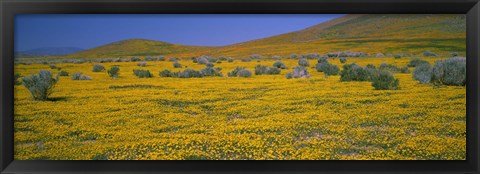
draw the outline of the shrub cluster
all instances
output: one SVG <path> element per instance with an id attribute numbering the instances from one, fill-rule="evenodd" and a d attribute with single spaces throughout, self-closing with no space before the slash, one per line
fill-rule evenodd
<path id="1" fill-rule="evenodd" d="M 300 59 L 298 62 L 299 65 L 305 67 L 309 67 L 310 65 L 307 59 Z"/>
<path id="2" fill-rule="evenodd" d="M 103 65 L 98 64 L 94 64 L 92 71 L 93 72 L 100 72 L 106 69 L 105 68 Z"/>
<path id="3" fill-rule="evenodd" d="M 210 62 L 208 60 L 205 56 L 201 56 L 196 59 L 196 63 L 201 64 L 206 64 Z"/>
<path id="4" fill-rule="evenodd" d="M 230 72 L 226 74 L 230 77 L 250 77 L 252 76 L 252 72 L 249 70 L 245 69 L 245 67 L 238 66 Z"/>
<path id="5" fill-rule="evenodd" d="M 344 57 L 342 57 L 339 59 L 342 64 L 346 63 L 347 61 L 348 60 Z"/>
<path id="6" fill-rule="evenodd" d="M 401 54 L 395 54 L 394 57 L 396 59 L 398 59 L 402 57 Z"/>
<path id="7" fill-rule="evenodd" d="M 159 76 L 162 77 L 175 77 L 175 74 L 169 70 L 168 69 L 164 69 L 166 70 L 160 71 Z"/>
<path id="8" fill-rule="evenodd" d="M 294 59 L 300 57 L 296 54 L 294 53 L 290 55 L 289 58 Z"/>
<path id="9" fill-rule="evenodd" d="M 165 57 L 164 56 L 160 56 L 158 59 L 158 61 L 165 61 Z"/>
<path id="10" fill-rule="evenodd" d="M 130 59 L 131 62 L 141 61 L 142 60 L 138 57 L 133 57 L 131 58 Z"/>
<path id="11" fill-rule="evenodd" d="M 275 74 L 280 74 L 281 70 L 279 68 L 275 67 L 270 67 L 262 65 L 257 65 L 255 68 L 255 75 L 270 74 L 270 75 Z"/>
<path id="12" fill-rule="evenodd" d="M 252 55 L 248 58 L 253 59 L 259 59 L 264 57 L 258 54 L 254 54 Z"/>
<path id="13" fill-rule="evenodd" d="M 14 76 L 14 84 L 17 85 L 21 85 L 22 83 L 22 82 L 18 80 L 23 76 L 19 73 L 15 73 Z"/>
<path id="14" fill-rule="evenodd" d="M 372 85 L 376 90 L 395 90 L 400 89 L 399 84 L 399 80 L 394 77 L 391 72 L 381 70 L 379 71 L 378 71 L 371 77 Z"/>
<path id="15" fill-rule="evenodd" d="M 233 62 L 234 61 L 233 58 L 229 57 L 227 58 L 228 62 Z"/>
<path id="16" fill-rule="evenodd" d="M 72 80 L 91 80 L 93 79 L 89 76 L 85 75 L 84 76 L 82 72 L 75 72 L 77 73 L 73 73 L 72 76 Z"/>
<path id="17" fill-rule="evenodd" d="M 427 50 L 423 52 L 423 55 L 426 57 L 435 57 L 438 55 L 428 50 Z"/>
<path id="18" fill-rule="evenodd" d="M 46 70 L 41 70 L 38 74 L 25 77 L 22 78 L 22 84 L 28 89 L 34 100 L 39 100 L 44 101 L 48 99 L 48 95 L 49 97 L 53 92 L 55 85 L 58 81 L 58 75 L 57 78 L 53 78 L 51 72 Z"/>
<path id="19" fill-rule="evenodd" d="M 338 74 L 340 70 L 338 66 L 328 63 L 328 61 L 324 61 L 326 62 L 318 63 L 317 63 L 315 67 L 317 70 L 317 72 L 322 72 L 326 75 L 325 76 L 335 75 L 339 75 Z"/>
<path id="20" fill-rule="evenodd" d="M 69 76 L 69 73 L 66 71 L 63 70 L 59 72 L 59 76 Z"/>
<path id="21" fill-rule="evenodd" d="M 285 64 L 279 61 L 278 61 L 274 63 L 273 62 L 273 67 L 282 69 L 286 69 L 287 68 Z"/>
<path id="22" fill-rule="evenodd" d="M 382 63 L 379 67 L 380 70 L 388 71 L 394 73 L 396 73 L 400 71 L 400 70 L 401 69 L 396 66 L 392 64 Z"/>
<path id="23" fill-rule="evenodd" d="M 181 60 L 180 58 L 172 57 L 170 59 L 169 57 L 169 61 L 173 62 Z"/>
<path id="24" fill-rule="evenodd" d="M 144 58 L 144 61 L 157 61 L 158 59 L 158 58 L 147 56 Z"/>
<path id="25" fill-rule="evenodd" d="M 340 74 L 341 75 L 340 80 L 341 81 L 366 81 L 370 79 L 370 77 L 371 73 L 364 68 L 354 63 L 352 64 L 345 64 L 343 67 L 343 69 Z"/>
<path id="26" fill-rule="evenodd" d="M 428 64 L 428 62 L 424 60 L 418 58 L 414 58 L 413 60 L 412 58 L 407 66 L 410 67 L 415 67 L 421 64 L 426 64 L 424 63 Z"/>
<path id="27" fill-rule="evenodd" d="M 133 71 L 134 75 L 135 75 L 140 78 L 150 78 L 154 76 L 151 74 L 149 70 L 134 69 Z"/>
<path id="28" fill-rule="evenodd" d="M 136 66 L 144 67 L 148 64 L 145 62 L 140 62 L 136 64 L 138 65 Z"/>
<path id="29" fill-rule="evenodd" d="M 107 72 L 111 78 L 117 78 L 119 77 L 119 73 L 120 69 L 119 66 L 112 66 Z"/>
<path id="30" fill-rule="evenodd" d="M 219 77 L 223 76 L 220 71 L 222 70 L 219 66 L 219 68 L 218 68 L 209 67 L 205 68 L 201 70 L 200 71 L 201 74 L 203 74 L 203 76 L 221 76 Z"/>
<path id="31" fill-rule="evenodd" d="M 303 54 L 302 53 L 301 58 L 306 59 L 316 59 L 320 58 L 320 54 L 316 53 L 311 53 L 309 54 Z"/>
<path id="32" fill-rule="evenodd" d="M 401 73 L 405 73 L 406 74 L 410 73 L 409 67 L 407 66 L 405 66 L 401 68 L 400 71 Z"/>
<path id="33" fill-rule="evenodd" d="M 180 72 L 174 73 L 173 74 L 174 77 L 183 78 L 202 78 L 204 75 L 199 71 L 194 70 L 189 68 L 185 69 L 185 70 Z"/>
<path id="34" fill-rule="evenodd" d="M 413 78 L 423 84 L 432 82 L 437 85 L 458 86 L 464 86 L 466 83 L 466 59 L 462 57 L 456 57 L 441 61 L 436 61 L 433 67 L 430 63 L 426 63 L 416 66 L 413 73 Z"/>
<path id="35" fill-rule="evenodd" d="M 293 68 L 293 72 L 291 72 L 287 73 L 286 77 L 287 79 L 296 78 L 310 78 L 310 77 L 307 70 L 304 66 L 297 66 Z"/>
<path id="36" fill-rule="evenodd" d="M 51 64 L 50 66 L 49 64 L 50 69 L 57 69 L 57 66 L 55 64 Z"/>
<path id="37" fill-rule="evenodd" d="M 176 68 L 182 68 L 182 65 L 178 62 L 176 61 L 173 63 L 173 67 Z"/>

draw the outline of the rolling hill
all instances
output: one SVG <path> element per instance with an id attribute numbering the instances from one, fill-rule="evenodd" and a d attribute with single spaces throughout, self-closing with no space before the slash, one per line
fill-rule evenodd
<path id="1" fill-rule="evenodd" d="M 151 40 L 135 39 L 121 41 L 65 56 L 69 58 L 107 58 L 125 56 L 163 55 L 184 58 L 202 55 L 244 57 L 254 54 L 260 54 L 266 56 L 280 55 L 287 56 L 293 53 L 301 54 L 310 53 L 322 53 L 340 51 L 359 51 L 373 54 L 378 52 L 395 54 L 403 52 L 418 53 L 428 50 L 442 54 L 447 54 L 451 52 L 465 53 L 466 49 L 466 21 L 464 15 L 399 14 L 387 14 L 371 15 L 355 14 L 347 15 L 298 31 L 283 34 L 261 39 L 219 47 L 207 47 L 180 45 Z"/>

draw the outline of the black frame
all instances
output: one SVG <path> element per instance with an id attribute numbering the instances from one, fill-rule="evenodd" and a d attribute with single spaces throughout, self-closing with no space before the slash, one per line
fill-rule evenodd
<path id="1" fill-rule="evenodd" d="M 1 25 L 0 46 L 1 62 L 0 109 L 1 113 L 0 126 L 0 173 L 133 173 L 264 173 L 329 173 L 333 172 L 352 173 L 412 173 L 479 173 L 480 162 L 478 157 L 480 152 L 479 131 L 480 124 L 478 108 L 480 99 L 479 86 L 480 65 L 478 60 L 480 45 L 480 0 L 242 0 L 97 0 L 0 0 Z M 288 13 L 292 14 L 327 13 L 375 14 L 388 13 L 403 13 L 407 14 L 422 13 L 436 14 L 443 13 L 467 14 L 467 28 L 467 160 L 463 161 L 17 161 L 13 160 L 13 80 L 14 51 L 13 47 L 14 15 L 23 13 L 36 14 L 119 14 L 123 13 L 128 14 L 136 13 L 141 14 L 155 13 L 198 14 L 202 13 L 215 14 L 263 14 Z"/>

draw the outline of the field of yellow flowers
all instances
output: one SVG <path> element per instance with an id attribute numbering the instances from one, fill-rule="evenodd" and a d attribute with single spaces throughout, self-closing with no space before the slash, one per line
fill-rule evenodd
<path id="1" fill-rule="evenodd" d="M 277 75 L 254 75 L 250 78 L 227 77 L 226 73 L 238 66 L 243 66 L 252 71 L 257 64 L 272 66 L 274 60 L 243 62 L 239 61 L 216 63 L 214 67 L 222 67 L 223 77 L 211 77 L 184 79 L 159 77 L 158 72 L 165 69 L 176 71 L 184 70 L 185 66 L 198 70 L 206 66 L 182 59 L 183 68 L 173 68 L 172 62 L 166 61 L 147 62 L 147 67 L 139 67 L 136 62 L 123 62 L 101 63 L 108 69 L 114 65 L 120 65 L 120 79 L 111 79 L 106 72 L 92 72 L 93 63 L 55 65 L 70 73 L 82 72 L 94 80 L 75 81 L 68 77 L 60 77 L 50 101 L 34 101 L 24 86 L 15 86 L 15 135 L 15 160 L 47 159 L 52 160 L 198 160 L 251 160 L 328 160 L 332 159 L 347 160 L 466 160 L 466 88 L 454 86 L 433 87 L 415 82 L 410 74 L 394 74 L 400 81 L 401 90 L 375 90 L 369 82 L 340 82 L 340 76 L 327 77 L 313 68 L 317 60 L 310 60 L 309 74 L 313 77 L 306 79 L 286 79 L 285 75 L 296 65 L 298 60 L 281 60 L 289 67 Z M 403 67 L 411 58 L 349 58 L 347 63 L 356 63 L 364 66 L 371 63 L 377 66 L 384 62 Z M 15 65 L 15 72 L 25 76 L 45 69 L 57 74 L 59 70 L 50 70 L 49 65 L 33 64 L 29 65 Z M 154 74 L 154 78 L 138 78 L 132 74 L 133 69 L 148 69 Z M 431 63 L 443 58 L 423 58 Z M 337 59 L 329 62 L 342 66 Z"/>

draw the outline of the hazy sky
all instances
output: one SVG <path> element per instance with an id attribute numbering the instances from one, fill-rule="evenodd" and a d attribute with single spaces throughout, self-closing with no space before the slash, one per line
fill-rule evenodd
<path id="1" fill-rule="evenodd" d="M 181 15 L 167 14 L 144 15 L 140 14 L 128 15 L 87 15 L 83 14 L 77 15 L 50 14 L 46 15 L 38 14 L 26 15 L 17 15 L 15 19 L 15 51 L 21 51 L 44 47 L 75 47 L 87 49 L 121 40 L 136 38 L 156 40 L 179 44 L 207 46 L 220 46 L 262 38 L 298 30 L 327 21 L 343 15 L 312 14 L 252 15 L 209 15 L 205 14 L 199 15 Z"/>

